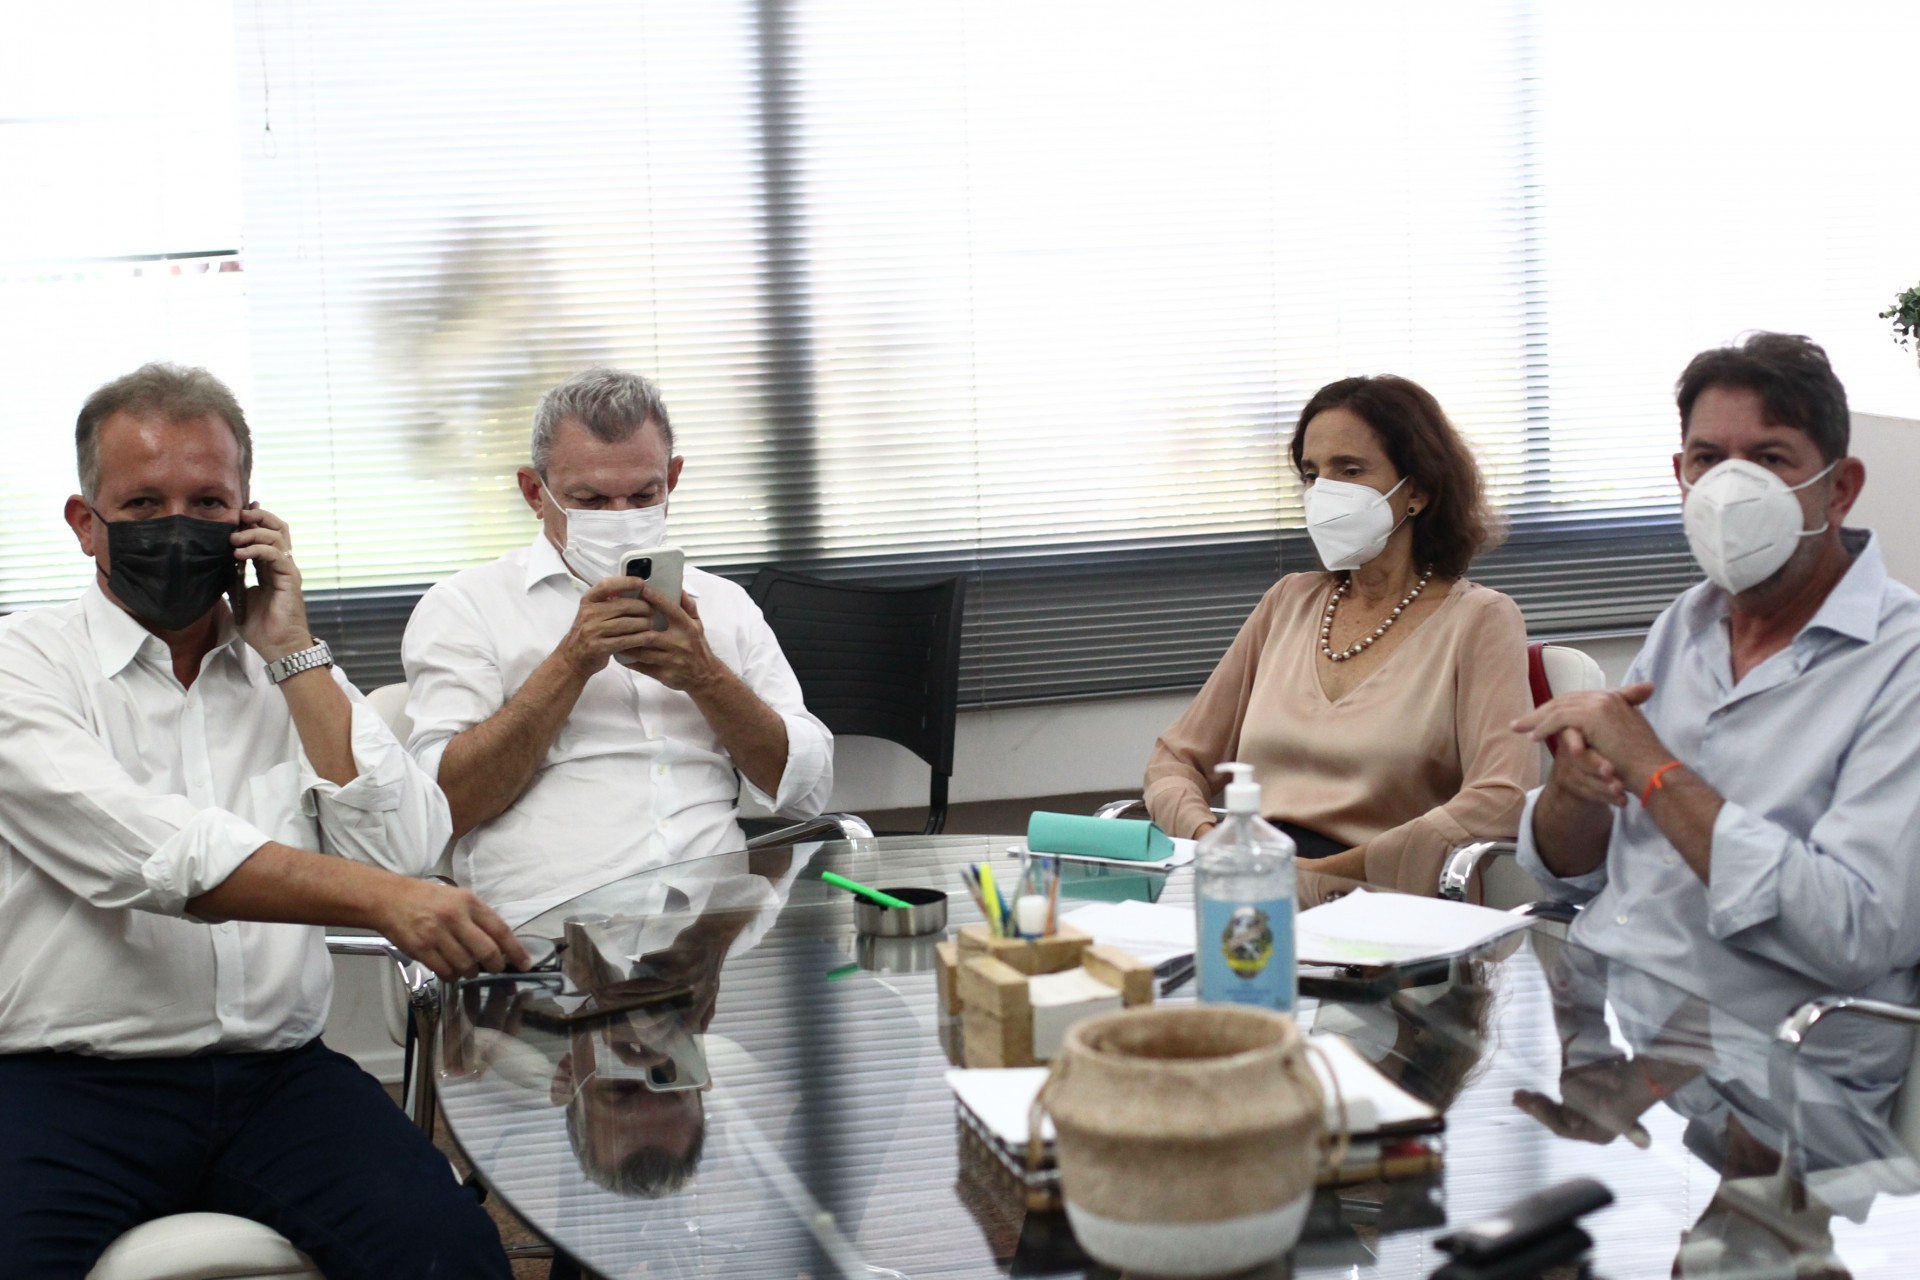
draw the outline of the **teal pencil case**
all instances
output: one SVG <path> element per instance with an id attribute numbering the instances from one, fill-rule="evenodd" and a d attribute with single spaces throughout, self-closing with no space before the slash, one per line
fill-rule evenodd
<path id="1" fill-rule="evenodd" d="M 1151 821 L 1130 819 L 1102 819 L 1088 816 L 1035 811 L 1030 815 L 1026 846 L 1033 852 L 1145 862 L 1162 861 L 1173 855 L 1172 839 Z"/>

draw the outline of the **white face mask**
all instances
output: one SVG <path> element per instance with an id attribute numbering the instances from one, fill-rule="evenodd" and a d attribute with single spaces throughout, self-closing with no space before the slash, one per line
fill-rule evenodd
<path id="1" fill-rule="evenodd" d="M 594 510 L 565 508 L 541 480 L 542 488 L 550 502 L 563 511 L 566 519 L 566 535 L 563 558 L 575 575 L 591 585 L 620 573 L 620 552 L 632 548 L 651 548 L 663 544 L 666 533 L 667 504 L 663 502 L 651 506 L 621 510 Z"/>
<path id="2" fill-rule="evenodd" d="M 1406 477 L 1385 493 L 1363 484 L 1320 478 L 1304 490 L 1303 501 L 1308 533 L 1326 569 L 1331 571 L 1356 569 L 1378 556 L 1398 526 L 1388 499 L 1406 483 Z"/>
<path id="3" fill-rule="evenodd" d="M 1803 511 L 1794 494 L 1830 473 L 1837 461 L 1803 483 L 1790 487 L 1769 469 L 1743 459 L 1729 459 L 1716 465 L 1684 491 L 1683 522 L 1690 549 L 1709 579 L 1731 594 L 1739 594 L 1767 580 L 1789 561 L 1800 539 L 1825 533 L 1827 524 L 1802 529 Z"/>

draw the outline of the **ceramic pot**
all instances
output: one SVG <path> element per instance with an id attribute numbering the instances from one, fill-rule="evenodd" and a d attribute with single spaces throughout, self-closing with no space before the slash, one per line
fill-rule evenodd
<path id="1" fill-rule="evenodd" d="M 1199 1005 L 1137 1009 L 1084 1021 L 1071 1028 L 1037 1105 L 1052 1115 L 1057 1134 L 1057 1157 L 1068 1218 L 1085 1252 L 1110 1267 L 1141 1276 L 1188 1277 L 1230 1275 L 1278 1258 L 1294 1246 L 1304 1223 L 1323 1156 L 1323 1098 L 1292 1018 L 1248 1005 Z"/>

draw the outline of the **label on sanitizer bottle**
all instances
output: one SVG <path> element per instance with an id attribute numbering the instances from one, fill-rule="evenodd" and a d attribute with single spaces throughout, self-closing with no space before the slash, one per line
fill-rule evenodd
<path id="1" fill-rule="evenodd" d="M 1209 1002 L 1228 1002 L 1252 1004 L 1292 1014 L 1296 997 L 1294 937 L 1294 900 L 1289 896 L 1253 901 L 1201 898 L 1196 954 L 1200 999 Z"/>

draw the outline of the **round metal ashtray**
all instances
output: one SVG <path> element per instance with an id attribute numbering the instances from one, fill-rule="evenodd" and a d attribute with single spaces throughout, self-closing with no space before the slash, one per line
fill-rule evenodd
<path id="1" fill-rule="evenodd" d="M 888 888 L 880 891 L 911 904 L 907 909 L 885 907 L 864 898 L 857 898 L 854 903 L 855 924 L 858 934 L 880 937 L 913 937 L 935 933 L 946 927 L 948 916 L 948 895 L 942 891 L 923 888 Z"/>

